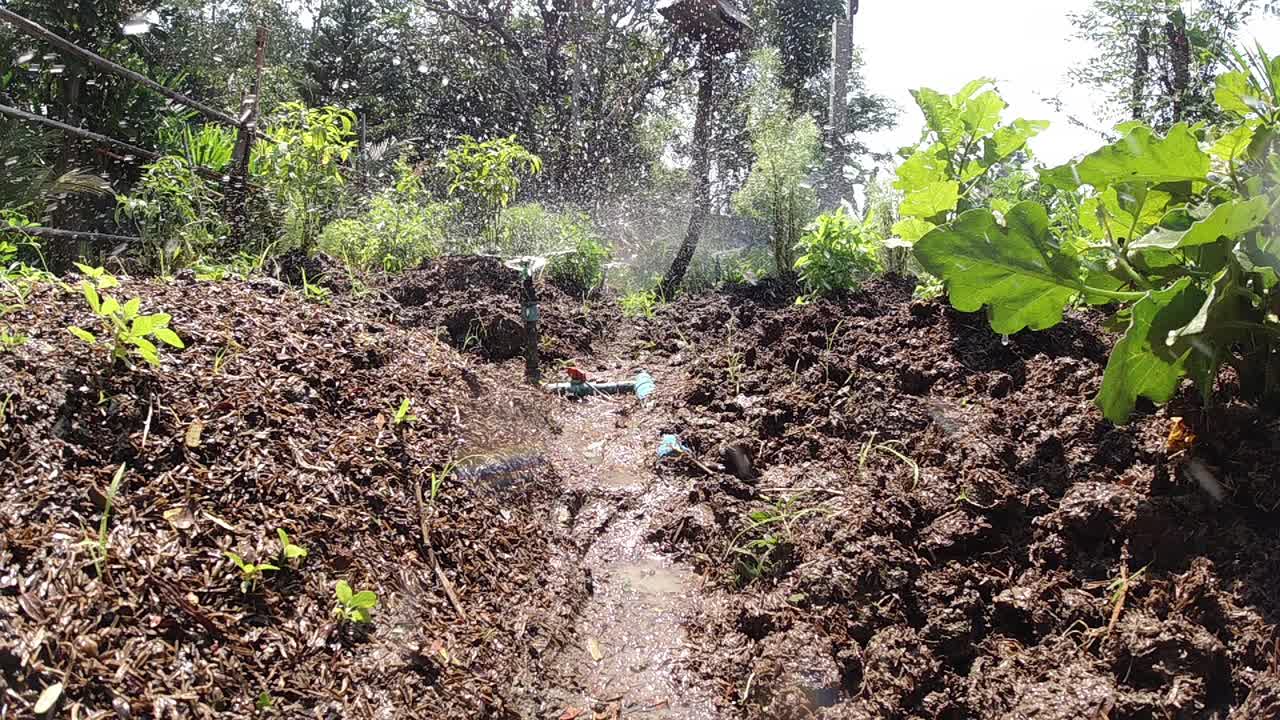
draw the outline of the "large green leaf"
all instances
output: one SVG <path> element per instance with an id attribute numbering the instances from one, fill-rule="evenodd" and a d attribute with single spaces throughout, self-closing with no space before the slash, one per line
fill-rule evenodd
<path id="1" fill-rule="evenodd" d="M 1030 139 L 1049 127 L 1049 121 L 1037 121 L 1021 119 L 1016 119 L 1009 125 L 999 128 L 989 137 L 984 139 L 983 164 L 990 166 L 1007 158 L 1024 147 Z"/>
<path id="2" fill-rule="evenodd" d="M 1191 285 L 1190 278 L 1183 278 L 1166 290 L 1150 292 L 1131 307 L 1129 329 L 1113 349 L 1096 402 L 1106 418 L 1117 425 L 1127 422 L 1139 397 L 1147 397 L 1158 404 L 1171 400 L 1186 372 L 1186 352 L 1175 354 L 1168 344 L 1170 334 L 1184 327 L 1194 318 L 1204 302 L 1205 294 Z"/>
<path id="3" fill-rule="evenodd" d="M 986 135 L 994 131 L 999 122 L 1001 113 L 1006 109 L 1007 105 L 995 90 L 989 90 L 969 100 L 962 105 L 960 117 L 968 134 L 977 137 Z"/>
<path id="4" fill-rule="evenodd" d="M 936 134 L 941 142 L 949 148 L 955 149 L 964 134 L 964 124 L 957 109 L 949 96 L 932 89 L 924 88 L 910 92 L 924 115 L 928 128 Z"/>
<path id="5" fill-rule="evenodd" d="M 1121 182 L 1143 182 L 1152 184 L 1204 180 L 1210 169 L 1210 158 L 1200 148 L 1196 138 L 1185 124 L 1178 124 L 1171 128 L 1167 136 L 1162 138 L 1146 126 L 1132 127 L 1122 139 L 1098 150 L 1078 162 L 1043 171 L 1041 175 L 1043 182 L 1065 189 L 1075 189 L 1082 185 L 1090 185 L 1098 189 Z"/>
<path id="6" fill-rule="evenodd" d="M 937 226 L 933 223 L 917 218 L 905 218 L 893 226 L 892 231 L 895 236 L 908 243 L 913 243 L 926 235 Z"/>
<path id="7" fill-rule="evenodd" d="M 901 164 L 896 172 L 898 179 L 894 184 L 895 188 L 908 192 L 931 183 L 947 179 L 947 164 L 945 148 L 939 145 L 934 145 L 929 148 L 920 150 L 913 153 Z"/>
<path id="8" fill-rule="evenodd" d="M 1255 112 L 1266 114 L 1266 103 L 1257 93 L 1249 82 L 1249 75 L 1242 71 L 1224 73 L 1219 76 L 1215 83 L 1214 98 L 1218 105 L 1225 111 L 1247 116 Z"/>
<path id="9" fill-rule="evenodd" d="M 959 200 L 959 183 L 952 181 L 939 181 L 927 184 L 907 194 L 900 206 L 899 211 L 900 215 L 905 216 L 924 218 L 932 217 L 938 214 L 954 210 Z"/>
<path id="10" fill-rule="evenodd" d="M 1080 225 L 1095 239 L 1105 240 L 1111 237 L 1127 240 L 1141 235 L 1160 222 L 1172 197 L 1169 193 L 1150 189 L 1145 185 L 1135 186 L 1121 185 L 1109 187 L 1100 194 L 1085 199 L 1081 204 L 1079 214 Z"/>
<path id="11" fill-rule="evenodd" d="M 1049 234 L 1049 222 L 1046 210 L 1038 203 L 1027 201 L 1014 206 L 1006 215 L 1007 227 L 1001 226 L 989 210 L 979 209 L 963 213 L 952 224 L 935 229 L 914 245 L 915 255 L 927 271 L 943 279 L 953 305 L 959 310 L 973 312 L 987 305 L 992 329 L 1003 334 L 1012 334 L 1025 328 L 1044 329 L 1061 322 L 1064 309 L 1084 287 L 1079 280 L 1082 270 L 1072 259 L 1063 256 L 1057 251 Z"/>
<path id="12" fill-rule="evenodd" d="M 1265 221 L 1269 211 L 1268 199 L 1260 196 L 1249 200 L 1233 200 L 1214 207 L 1207 217 L 1193 223 L 1186 231 L 1176 231 L 1163 228 L 1158 228 L 1130 244 L 1131 249 L 1157 248 L 1169 250 L 1212 244 L 1222 238 L 1236 238 L 1258 227 Z"/>

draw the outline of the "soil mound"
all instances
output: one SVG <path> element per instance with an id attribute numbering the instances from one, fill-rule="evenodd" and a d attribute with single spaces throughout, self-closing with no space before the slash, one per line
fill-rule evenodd
<path id="1" fill-rule="evenodd" d="M 387 291 L 398 303 L 397 320 L 402 325 L 442 331 L 442 335 L 454 348 L 497 361 L 523 356 L 525 343 L 520 272 L 506 267 L 497 258 L 478 256 L 452 256 L 429 260 L 419 269 L 395 275 Z M 594 303 L 571 297 L 553 285 L 540 279 L 537 285 L 540 311 L 541 356 L 546 360 L 562 360 L 587 355 L 618 313 L 613 302 Z"/>
<path id="2" fill-rule="evenodd" d="M 103 349 L 89 347 L 66 332 L 68 324 L 97 329 L 79 292 L 44 283 L 4 320 L 30 339 L 0 359 L 0 640 L 0 717 L 26 717 L 45 690 L 61 682 L 60 713 L 69 716 L 244 718 L 265 703 L 290 717 L 521 717 L 555 679 L 541 666 L 543 650 L 563 636 L 584 596 L 583 581 L 570 566 L 548 573 L 546 559 L 561 541 L 547 518 L 561 486 L 553 468 L 540 463 L 498 484 L 446 475 L 445 466 L 478 427 L 539 430 L 537 416 L 521 412 L 512 395 L 427 331 L 380 322 L 348 296 L 327 305 L 310 304 L 277 284 L 125 281 L 114 298 L 140 297 L 143 312 L 167 312 L 187 348 L 163 352 L 160 368 L 113 366 Z M 337 580 L 379 596 L 369 624 L 341 623 L 333 615 Z M 304 559 L 283 560 L 277 527 L 308 552 Z M 226 553 L 280 569 L 244 576 Z M 412 401 L 406 416 L 394 419 L 404 399 Z"/>
<path id="3" fill-rule="evenodd" d="M 909 285 L 887 280 L 837 302 L 793 306 L 761 288 L 691 299 L 665 307 L 643 335 L 687 368 L 690 380 L 668 400 L 679 423 L 670 427 L 705 461 L 735 446 L 751 456 L 747 479 L 672 463 L 695 484 L 687 503 L 656 523 L 654 536 L 719 580 L 725 594 L 695 629 L 708 653 L 698 663 L 752 717 L 1072 718 L 1257 717 L 1256 708 L 1275 708 L 1280 648 L 1275 622 L 1280 619 L 1279 438 L 1274 417 L 1234 401 L 1229 380 L 1207 416 L 1189 396 L 1159 411 L 1149 406 L 1125 428 L 1107 424 L 1093 405 L 1111 340 L 1091 315 L 1077 315 L 1050 331 L 1003 338 L 990 332 L 983 317 L 958 313 L 941 302 L 912 302 Z M 1190 462 L 1207 468 L 1226 491 L 1219 503 L 1186 472 Z M 1197 435 L 1190 449 L 1167 444 L 1175 422 Z"/>

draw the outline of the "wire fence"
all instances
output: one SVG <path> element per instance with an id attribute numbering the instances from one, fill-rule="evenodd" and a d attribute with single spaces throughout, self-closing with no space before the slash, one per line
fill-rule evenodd
<path id="1" fill-rule="evenodd" d="M 254 141 L 263 137 L 257 127 L 260 92 L 268 35 L 265 27 L 258 27 L 256 42 L 256 73 L 252 92 L 244 97 L 238 118 L 213 108 L 84 48 L 54 33 L 37 23 L 0 6 L 0 20 L 25 35 L 48 45 L 58 52 L 109 73 L 126 79 L 159 94 L 170 101 L 195 111 L 209 120 L 237 130 L 236 143 L 230 167 L 225 172 L 198 165 L 193 168 L 201 176 L 223 185 L 227 190 L 229 219 L 234 226 L 243 219 L 250 151 Z M 122 159 L 155 161 L 163 155 L 159 152 L 5 104 L 0 104 L 0 115 L 22 122 L 55 130 L 64 134 L 127 153 Z M 16 231 L 35 237 L 98 240 L 114 242 L 141 242 L 140 237 L 94 232 L 30 226 Z"/>

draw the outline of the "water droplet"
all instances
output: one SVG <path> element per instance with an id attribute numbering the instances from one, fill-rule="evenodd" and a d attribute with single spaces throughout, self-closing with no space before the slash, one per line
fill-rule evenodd
<path id="1" fill-rule="evenodd" d="M 16 60 L 17 64 L 24 64 L 28 63 L 34 59 L 35 55 L 34 51 L 28 51 L 19 56 Z"/>
<path id="2" fill-rule="evenodd" d="M 48 72 L 55 75 L 64 74 L 66 67 L 65 65 L 55 65 L 48 68 Z"/>
<path id="3" fill-rule="evenodd" d="M 1010 343 L 1010 337 L 1007 335 L 1001 335 L 1001 344 L 1004 346 L 1008 346 Z"/>
<path id="4" fill-rule="evenodd" d="M 429 71 L 429 67 L 425 61 L 420 63 L 417 67 L 417 71 L 422 74 L 427 74 Z"/>
<path id="5" fill-rule="evenodd" d="M 145 13 L 139 13 L 129 18 L 122 26 L 122 31 L 124 35 L 129 36 L 143 35 L 151 31 L 153 23 L 152 19 Z"/>
<path id="6" fill-rule="evenodd" d="M 401 58 L 398 56 L 396 56 L 392 58 L 392 64 L 395 66 L 400 66 L 402 62 Z"/>
<path id="7" fill-rule="evenodd" d="M 449 77 L 446 76 L 442 78 L 441 83 L 441 87 L 448 87 L 448 86 L 450 82 Z"/>

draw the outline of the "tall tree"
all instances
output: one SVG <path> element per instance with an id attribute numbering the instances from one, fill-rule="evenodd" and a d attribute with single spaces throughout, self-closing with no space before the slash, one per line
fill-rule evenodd
<path id="1" fill-rule="evenodd" d="M 1213 80 L 1230 54 L 1238 33 L 1245 22 L 1257 13 L 1274 10 L 1272 0 L 1094 0 L 1087 11 L 1070 15 L 1078 36 L 1096 46 L 1096 54 L 1072 70 L 1075 82 L 1101 91 L 1104 101 L 1101 113 L 1106 120 L 1137 119 L 1163 128 L 1180 121 L 1214 120 L 1218 112 L 1212 98 Z"/>

